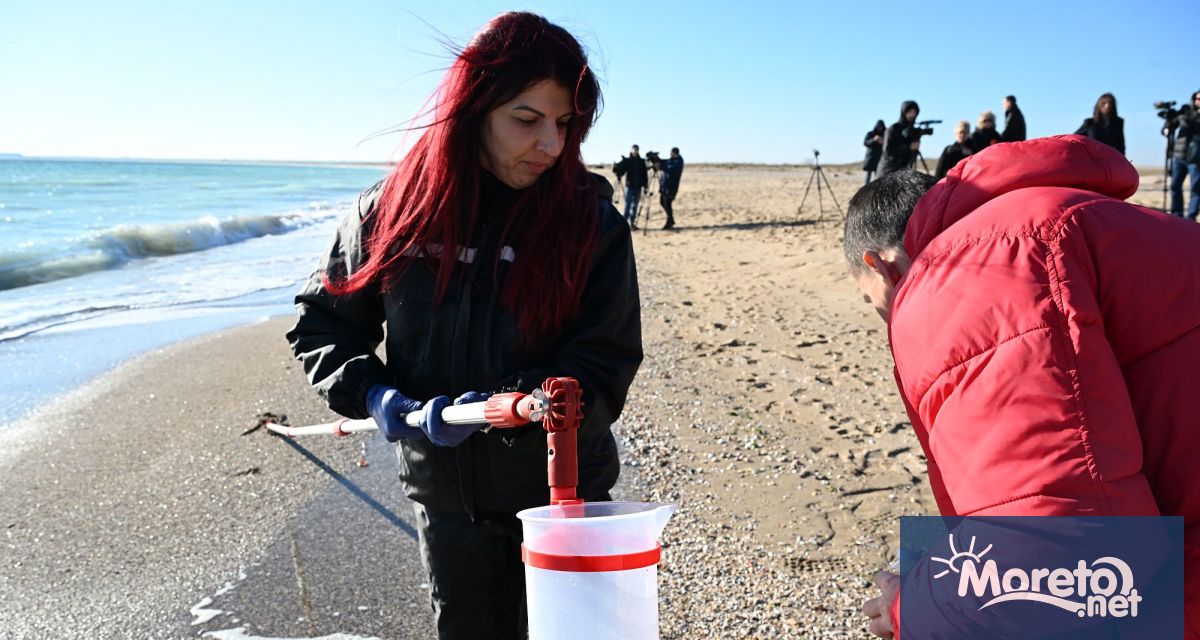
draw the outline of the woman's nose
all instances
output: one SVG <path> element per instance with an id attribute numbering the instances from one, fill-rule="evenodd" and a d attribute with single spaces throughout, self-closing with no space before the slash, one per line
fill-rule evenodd
<path id="1" fill-rule="evenodd" d="M 538 149 L 556 159 L 561 153 L 564 145 L 565 137 L 565 131 L 561 130 L 556 122 L 548 122 L 539 130 Z"/>

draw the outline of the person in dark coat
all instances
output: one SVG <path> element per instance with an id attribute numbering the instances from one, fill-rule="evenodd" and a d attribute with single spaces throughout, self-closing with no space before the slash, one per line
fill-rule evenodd
<path id="1" fill-rule="evenodd" d="M 1118 116 L 1117 103 L 1112 93 L 1103 93 L 1095 104 L 1093 117 L 1085 119 L 1080 127 L 1074 132 L 1104 143 L 1116 149 L 1123 154 L 1125 153 L 1125 142 L 1123 130 L 1123 119 Z"/>
<path id="2" fill-rule="evenodd" d="M 867 133 L 864 139 L 864 145 L 866 149 L 863 165 L 862 167 L 865 173 L 865 183 L 869 183 L 872 179 L 874 173 L 878 168 L 879 163 L 882 156 L 883 146 L 883 141 L 887 128 L 883 120 L 877 120 L 873 129 Z"/>
<path id="3" fill-rule="evenodd" d="M 373 418 L 387 442 L 396 443 L 400 484 L 411 501 L 439 639 L 515 639 L 527 637 L 520 510 L 548 504 L 547 434 L 540 424 L 492 430 L 443 422 L 440 412 L 449 405 L 477 402 L 498 391 L 530 392 L 549 377 L 568 376 L 578 380 L 586 409 L 578 433 L 578 496 L 588 502 L 608 500 L 621 466 L 610 425 L 618 418 L 643 355 L 637 278 L 630 230 L 611 203 L 612 189 L 605 179 L 587 172 L 580 151 L 601 99 L 599 84 L 580 45 L 569 32 L 532 13 L 505 13 L 491 20 L 471 41 L 446 73 L 432 123 L 386 179 L 362 194 L 295 300 L 298 317 L 287 337 L 310 382 L 332 410 L 351 419 Z M 395 529 L 366 546 L 407 546 L 409 540 Z M 419 427 L 408 427 L 404 417 L 419 414 Z"/>
<path id="4" fill-rule="evenodd" d="M 1009 95 L 1004 98 L 1005 127 L 1001 135 L 1001 142 L 1006 142 L 1025 141 L 1027 136 L 1025 120 L 1023 114 L 1018 106 L 1015 96 Z"/>
<path id="5" fill-rule="evenodd" d="M 1171 194 L 1170 213 L 1174 215 L 1196 221 L 1200 210 L 1200 91 L 1196 91 L 1191 97 L 1189 104 L 1183 106 L 1176 117 L 1166 125 L 1175 131 L 1174 145 L 1172 149 L 1170 190 Z M 1183 186 L 1185 178 L 1190 179 L 1190 196 L 1186 217 L 1184 213 Z"/>
<path id="6" fill-rule="evenodd" d="M 673 214 L 673 202 L 678 192 L 685 164 L 678 147 L 673 147 L 670 151 L 669 159 L 661 160 L 657 165 L 660 171 L 659 177 L 660 187 L 660 202 L 666 214 L 666 221 L 662 230 L 669 230 L 675 228 L 675 220 Z"/>
<path id="7" fill-rule="evenodd" d="M 972 155 L 973 149 L 969 141 L 970 133 L 970 126 L 968 121 L 962 120 L 955 126 L 955 142 L 945 147 L 938 162 L 935 178 L 939 180 L 945 176 L 947 172 L 968 156 Z"/>
<path id="8" fill-rule="evenodd" d="M 879 173 L 880 177 L 889 173 L 911 168 L 919 154 L 920 137 L 915 123 L 920 111 L 919 106 L 916 101 L 906 101 L 901 104 L 900 118 L 897 122 L 892 124 L 886 131 L 883 143 L 883 155 Z"/>
<path id="9" fill-rule="evenodd" d="M 994 113 L 990 111 L 983 111 L 978 118 L 975 131 L 971 134 L 970 141 L 971 148 L 976 152 L 981 151 L 991 145 L 1002 141 L 999 134 L 996 130 L 996 119 Z"/>
<path id="10" fill-rule="evenodd" d="M 636 221 L 641 197 L 648 188 L 648 172 L 646 162 L 640 155 L 639 145 L 633 144 L 629 156 L 623 157 L 614 167 L 614 172 L 618 175 L 618 182 L 624 176 L 625 184 L 624 196 L 625 200 L 624 211 L 624 218 L 632 229 L 637 229 Z"/>

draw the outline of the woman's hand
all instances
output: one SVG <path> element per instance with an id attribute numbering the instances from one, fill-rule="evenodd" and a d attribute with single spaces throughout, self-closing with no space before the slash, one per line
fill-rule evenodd
<path id="1" fill-rule="evenodd" d="M 424 404 L 402 395 L 396 388 L 383 385 L 373 385 L 367 393 L 367 406 L 368 412 L 384 434 L 387 440 L 394 443 L 401 439 L 418 438 L 425 435 L 422 430 L 408 426 L 405 422 L 407 414 L 420 410 Z"/>
<path id="2" fill-rule="evenodd" d="M 453 447 L 457 446 L 467 439 L 470 435 L 483 428 L 486 424 L 475 424 L 457 425 L 444 423 L 441 417 L 441 411 L 451 403 L 446 396 L 440 396 L 430 400 L 426 405 L 426 411 L 421 421 L 420 428 L 431 441 L 438 446 Z M 466 404 L 480 402 L 487 400 L 491 394 L 471 391 L 461 395 L 453 401 L 454 405 Z"/>

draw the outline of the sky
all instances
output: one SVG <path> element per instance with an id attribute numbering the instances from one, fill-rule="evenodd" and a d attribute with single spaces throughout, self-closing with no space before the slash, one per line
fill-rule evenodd
<path id="1" fill-rule="evenodd" d="M 402 125 L 419 112 L 452 59 L 444 41 L 464 44 L 490 17 L 508 10 L 532 10 L 567 28 L 582 41 L 603 84 L 605 107 L 582 151 L 587 162 L 609 164 L 638 142 L 643 152 L 679 146 L 687 162 L 806 163 L 819 148 L 822 163 L 859 162 L 863 137 L 877 119 L 895 122 L 903 99 L 918 100 L 922 118 L 943 119 L 922 149 L 932 162 L 952 137 L 953 123 L 991 109 L 1003 120 L 1002 98 L 1014 93 L 1025 115 L 1031 137 L 1074 132 L 1104 91 L 1115 93 L 1125 124 L 1128 154 L 1137 165 L 1161 166 L 1165 147 L 1153 102 L 1185 99 L 1200 86 L 1191 26 L 1200 18 L 1200 0 L 1025 2 L 723 1 L 665 2 L 430 0 L 252 1 L 0 0 L 0 153 L 49 156 L 377 162 L 399 155 L 412 140 L 400 134 L 375 135 Z"/>

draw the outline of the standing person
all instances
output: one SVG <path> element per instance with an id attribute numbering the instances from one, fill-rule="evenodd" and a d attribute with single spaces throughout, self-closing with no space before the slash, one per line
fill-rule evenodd
<path id="1" fill-rule="evenodd" d="M 972 149 L 977 152 L 983 150 L 993 144 L 1000 142 L 1001 138 L 999 134 L 996 130 L 996 119 L 994 113 L 989 110 L 985 110 L 980 115 L 977 122 L 975 131 L 971 134 L 970 141 Z"/>
<path id="2" fill-rule="evenodd" d="M 901 104 L 900 119 L 888 128 L 884 136 L 882 165 L 879 172 L 880 176 L 897 171 L 908 169 L 912 167 L 918 155 L 920 143 L 920 137 L 915 123 L 920 111 L 919 106 L 916 101 L 906 101 Z"/>
<path id="3" fill-rule="evenodd" d="M 1000 146 L 974 154 L 940 182 L 911 171 L 886 177 L 861 188 L 848 204 L 843 249 L 856 284 L 886 322 L 899 391 L 928 462 L 930 485 L 943 516 L 1135 516 L 1175 515 L 1184 519 L 1186 637 L 1196 639 L 1200 626 L 1200 432 L 1196 429 L 1200 403 L 1192 373 L 1200 354 L 1200 270 L 1179 268 L 1191 261 L 1200 242 L 1200 227 L 1124 201 L 1136 192 L 1140 179 L 1134 167 L 1113 149 L 1084 137 L 1062 136 Z M 864 605 L 871 631 L 888 638 L 900 634 L 894 575 L 882 573 L 876 579 L 885 593 Z"/>
<path id="4" fill-rule="evenodd" d="M 969 142 L 970 130 L 970 123 L 964 120 L 958 122 L 955 128 L 955 142 L 945 147 L 939 159 L 934 179 L 941 179 L 955 166 L 962 160 L 974 152 Z"/>
<path id="5" fill-rule="evenodd" d="M 1167 126 L 1175 129 L 1175 141 L 1172 149 L 1171 172 L 1171 199 L 1170 212 L 1174 215 L 1184 218 L 1183 193 L 1184 178 L 1190 179 L 1190 197 L 1187 210 L 1186 219 L 1196 221 L 1200 211 L 1200 91 L 1196 91 L 1191 97 L 1189 104 L 1183 106 L 1176 117 Z"/>
<path id="6" fill-rule="evenodd" d="M 671 230 L 675 225 L 673 214 L 673 201 L 678 192 L 684 165 L 684 161 L 677 147 L 672 147 L 669 158 L 659 163 L 660 169 L 659 177 L 660 187 L 660 202 L 666 214 L 666 222 L 663 227 L 664 230 Z"/>
<path id="7" fill-rule="evenodd" d="M 645 161 L 640 155 L 639 145 L 633 144 L 629 156 L 622 158 L 615 168 L 617 175 L 625 177 L 625 189 L 624 194 L 625 200 L 624 217 L 628 225 L 633 229 L 637 229 L 636 221 L 638 213 L 638 208 L 642 195 L 648 188 L 648 173 Z"/>
<path id="8" fill-rule="evenodd" d="M 1002 142 L 1013 142 L 1026 140 L 1026 126 L 1023 114 L 1018 106 L 1015 96 L 1007 95 L 1004 100 L 1005 126 L 1000 138 Z"/>
<path id="9" fill-rule="evenodd" d="M 1125 154 L 1125 142 L 1123 130 L 1123 119 L 1118 116 L 1116 98 L 1110 93 L 1103 93 L 1097 101 L 1094 108 L 1093 116 L 1084 120 L 1081 126 L 1076 130 L 1075 134 L 1082 135 L 1106 144 Z"/>
<path id="10" fill-rule="evenodd" d="M 579 495 L 588 501 L 607 500 L 620 468 L 610 425 L 618 416 L 642 356 L 638 287 L 630 232 L 610 202 L 608 182 L 587 173 L 579 147 L 594 122 L 601 92 L 581 46 L 567 31 L 532 13 L 505 13 L 491 20 L 458 55 L 435 96 L 436 118 L 390 175 L 360 196 L 357 208 L 342 222 L 327 256 L 296 297 L 299 318 L 287 336 L 310 381 L 333 411 L 351 418 L 373 417 L 389 442 L 399 442 L 400 482 L 414 506 L 422 560 L 428 572 L 438 638 L 525 638 L 524 571 L 520 558 L 521 528 L 516 512 L 548 503 L 546 433 L 537 423 L 506 431 L 443 424 L 439 414 L 447 405 L 478 401 L 499 390 L 531 391 L 552 375 L 578 378 L 587 408 L 578 436 Z M 404 415 L 425 409 L 419 429 L 405 426 Z M 386 362 L 375 353 L 385 339 Z"/>
<path id="11" fill-rule="evenodd" d="M 864 139 L 864 145 L 866 149 L 864 160 L 862 167 L 865 173 L 865 183 L 869 183 L 872 179 L 874 173 L 878 168 L 883 152 L 883 141 L 887 128 L 883 120 L 877 120 L 873 129 L 867 133 Z"/>

